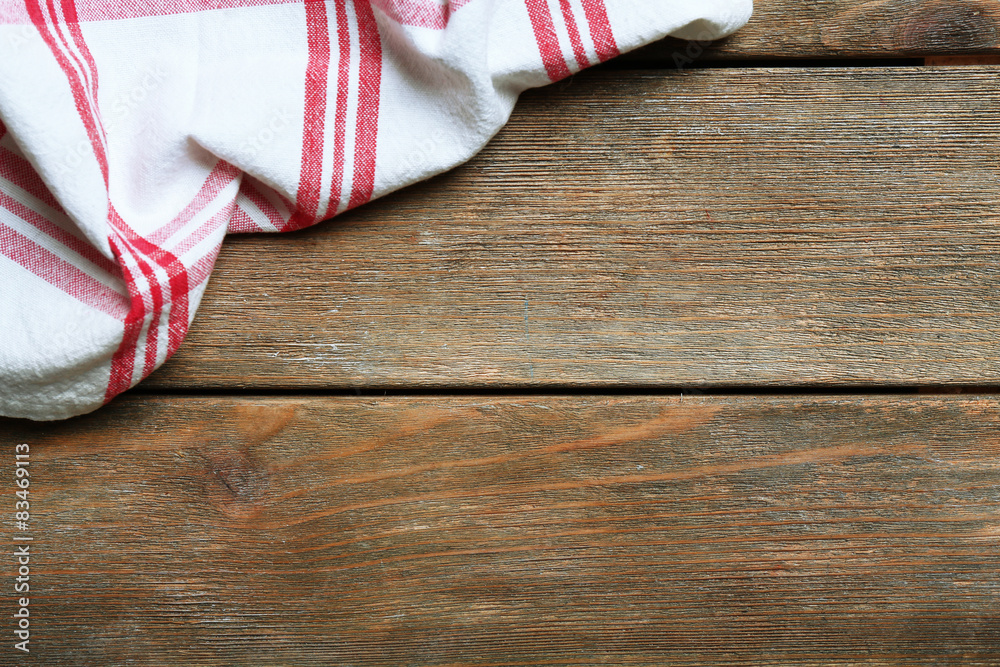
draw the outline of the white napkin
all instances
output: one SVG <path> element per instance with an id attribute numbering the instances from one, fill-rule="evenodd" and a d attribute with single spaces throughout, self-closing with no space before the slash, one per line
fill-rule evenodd
<path id="1" fill-rule="evenodd" d="M 454 0 L 441 4 L 436 0 L 132 0 L 124 4 L 82 0 L 0 0 L 0 415 L 49 421 L 92 411 L 151 373 L 177 350 L 197 309 L 225 233 L 296 230 L 455 166 L 479 151 L 507 120 L 520 91 L 551 82 L 667 35 L 703 40 L 724 36 L 749 20 L 752 0 Z"/>

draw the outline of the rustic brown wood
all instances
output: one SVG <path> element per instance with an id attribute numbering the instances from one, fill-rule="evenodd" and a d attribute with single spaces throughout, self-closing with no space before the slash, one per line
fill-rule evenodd
<path id="1" fill-rule="evenodd" d="M 1000 52 L 1000 4 L 992 0 L 813 0 L 766 0 L 756 2 L 754 15 L 749 24 L 730 37 L 713 43 L 666 40 L 625 56 L 625 60 L 647 62 L 673 67 L 689 68 L 692 63 L 736 58 L 780 58 L 896 57 L 965 54 L 995 54 Z"/>
<path id="2" fill-rule="evenodd" d="M 3 477 L 12 488 L 14 444 L 30 444 L 33 659 L 45 665 L 582 664 L 996 664 L 1000 659 L 1000 485 L 1000 399 L 994 396 L 852 397 L 684 397 L 341 398 L 153 398 L 122 400 L 91 416 L 52 425 L 0 422 Z M 11 545 L 11 523 L 3 521 L 3 540 Z"/>
<path id="3" fill-rule="evenodd" d="M 14 444 L 31 445 L 31 547 L 32 654 L 25 665 L 598 664 L 1000 664 L 999 397 L 978 395 L 673 397 L 581 396 L 330 398 L 132 397 L 83 418 L 47 426 L 0 419 L 7 518 L 0 536 L 14 545 Z M 753 21 L 735 36 L 712 44 L 667 40 L 621 58 L 614 66 L 649 65 L 669 71 L 589 73 L 525 97 L 510 126 L 470 165 L 303 234 L 234 238 L 225 248 L 202 310 L 180 355 L 144 385 L 145 390 L 377 388 L 757 386 L 845 383 L 876 386 L 998 384 L 998 86 L 995 62 L 1000 53 L 1000 4 L 986 0 L 775 0 L 759 3 Z M 925 64 L 950 68 L 689 71 L 714 61 L 926 57 Z M 8 642 L 0 651 L 0 664 L 12 664 L 13 593 L 3 597 Z M 9 555 L 2 572 L 12 586 L 16 561 Z"/>
<path id="4" fill-rule="evenodd" d="M 635 386 L 859 384 L 996 384 L 1000 378 L 998 155 L 1000 88 L 995 68 L 727 69 L 678 74 L 609 72 L 581 75 L 571 82 L 526 95 L 509 126 L 469 165 L 302 233 L 234 237 L 227 241 L 201 311 L 177 357 L 150 378 L 145 387 L 400 387 Z"/>

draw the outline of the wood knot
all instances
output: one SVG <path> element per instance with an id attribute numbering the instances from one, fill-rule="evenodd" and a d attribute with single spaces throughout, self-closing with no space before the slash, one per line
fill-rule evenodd
<path id="1" fill-rule="evenodd" d="M 908 52 L 974 52 L 997 47 L 1000 18 L 1000 11 L 995 3 L 969 2 L 937 2 L 923 5 L 900 20 L 896 38 L 896 47 Z"/>
<path id="2" fill-rule="evenodd" d="M 223 452 L 207 460 L 206 490 L 209 501 L 222 513 L 233 518 L 248 519 L 259 516 L 263 511 L 263 504 L 268 494 L 268 477 L 265 470 L 245 452 Z"/>

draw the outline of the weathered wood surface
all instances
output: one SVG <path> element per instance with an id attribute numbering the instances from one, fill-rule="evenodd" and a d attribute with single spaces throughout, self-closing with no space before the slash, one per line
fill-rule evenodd
<path id="1" fill-rule="evenodd" d="M 696 62 L 746 58 L 774 58 L 903 57 L 910 56 L 1000 53 L 1000 3 L 987 0 L 758 0 L 750 23 L 730 37 L 710 44 L 706 42 L 694 45 L 678 40 L 665 40 L 623 57 L 625 61 L 644 62 L 672 67 L 689 67 L 692 60 Z"/>
<path id="2" fill-rule="evenodd" d="M 1000 182 L 998 178 L 1000 81 L 995 67 L 701 70 L 680 74 L 613 72 L 582 74 L 570 83 L 525 95 L 509 126 L 469 165 L 302 233 L 229 238 L 201 310 L 179 354 L 148 380 L 144 387 L 367 387 L 674 386 L 852 384 L 994 384 L 1000 381 L 1000 265 Z"/>
<path id="3" fill-rule="evenodd" d="M 52 425 L 0 422 L 4 480 L 12 480 L 13 445 L 23 442 L 31 447 L 32 659 L 44 665 L 571 664 L 994 664 L 1000 661 L 1000 428 L 1000 398 L 927 396 L 923 397 L 644 397 L 396 398 L 155 398 L 121 400 L 88 417 Z M 11 524 L 3 521 L 3 540 L 11 544 Z"/>

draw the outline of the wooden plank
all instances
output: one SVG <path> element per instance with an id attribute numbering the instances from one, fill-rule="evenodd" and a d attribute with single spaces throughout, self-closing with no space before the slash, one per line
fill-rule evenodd
<path id="1" fill-rule="evenodd" d="M 47 665 L 428 664 L 996 664 L 1000 659 L 1000 485 L 1000 398 L 993 396 L 777 397 L 264 398 L 152 398 L 121 400 L 91 416 L 56 424 L 0 423 L 5 485 L 13 492 L 13 446 L 30 445 L 30 528 L 30 605 L 32 657 Z M 14 560 L 6 557 L 3 574 L 12 582 Z M 12 545 L 11 522 L 3 521 L 3 540 Z M 14 607 L 9 588 L 3 599 L 5 615 Z M 15 499 L 6 491 L 8 517 Z"/>
<path id="2" fill-rule="evenodd" d="M 754 16 L 746 26 L 730 37 L 713 43 L 665 40 L 623 57 L 627 61 L 639 61 L 670 67 L 690 67 L 693 62 L 754 58 L 780 58 L 909 57 L 913 56 L 1000 53 L 1000 4 L 990 0 L 824 0 L 805 2 L 798 0 L 769 0 L 756 3 Z"/>
<path id="3" fill-rule="evenodd" d="M 508 127 L 470 164 L 300 234 L 232 237 L 224 247 L 204 304 L 178 356 L 150 378 L 146 387 L 423 387 L 808 385 L 813 384 L 1000 384 L 998 160 L 1000 89 L 994 67 L 866 69 L 725 69 L 668 75 L 646 72 L 594 72 L 525 96 Z"/>

